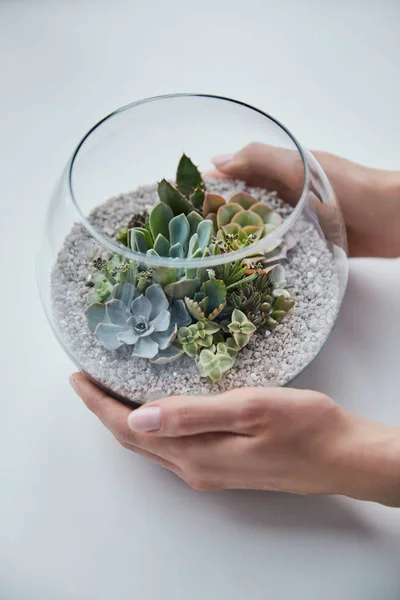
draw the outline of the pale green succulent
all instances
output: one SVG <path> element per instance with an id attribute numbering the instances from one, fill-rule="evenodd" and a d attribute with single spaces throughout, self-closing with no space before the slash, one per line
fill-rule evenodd
<path id="1" fill-rule="evenodd" d="M 213 221 L 215 230 L 219 239 L 225 239 L 226 233 L 237 237 L 238 248 L 247 245 L 250 235 L 252 242 L 256 241 L 268 234 L 281 224 L 282 220 L 279 214 L 264 203 L 259 202 L 249 194 L 242 192 L 235 194 L 227 203 L 223 197 L 216 194 L 206 194 L 203 207 L 203 211 L 207 218 Z"/>
<path id="2" fill-rule="evenodd" d="M 160 364 L 174 360 L 180 356 L 182 352 L 179 348 L 171 346 L 177 335 L 178 327 L 186 325 L 191 322 L 183 301 L 175 301 L 170 305 L 168 300 L 161 287 L 157 284 L 152 284 L 146 289 L 145 294 L 140 294 L 134 284 L 126 283 L 118 283 L 112 289 L 111 295 L 112 299 L 104 304 L 98 303 L 91 304 L 86 310 L 86 316 L 89 327 L 103 346 L 110 350 L 114 350 L 125 344 L 132 347 L 134 356 L 149 359 L 153 362 Z"/>
<path id="3" fill-rule="evenodd" d="M 220 325 L 211 321 L 199 321 L 186 327 L 181 327 L 178 331 L 177 340 L 185 353 L 190 356 L 196 356 L 202 348 L 210 348 L 213 344 L 214 336 L 220 329 Z"/>
<path id="4" fill-rule="evenodd" d="M 232 351 L 230 354 L 228 345 L 222 342 L 221 342 L 209 349 L 203 349 L 200 353 L 197 363 L 198 370 L 201 377 L 206 377 L 210 383 L 214 383 L 220 380 L 225 372 L 231 369 L 234 364 L 236 354 L 232 355 Z"/>
<path id="5" fill-rule="evenodd" d="M 241 349 L 248 344 L 252 335 L 256 330 L 255 326 L 247 317 L 243 312 L 237 309 L 234 309 L 231 316 L 231 321 L 227 327 L 231 334 L 238 348 Z"/>

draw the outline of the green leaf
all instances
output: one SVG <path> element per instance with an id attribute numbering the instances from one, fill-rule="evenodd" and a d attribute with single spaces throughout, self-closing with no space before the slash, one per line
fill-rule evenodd
<path id="1" fill-rule="evenodd" d="M 191 335 L 191 329 L 190 331 L 189 327 L 183 326 L 179 328 L 178 333 L 178 337 L 179 341 L 181 341 L 185 339 L 190 335 Z"/>
<path id="2" fill-rule="evenodd" d="M 264 225 L 262 218 L 257 214 L 251 211 L 243 210 L 235 214 L 232 219 L 232 223 L 237 223 L 242 227 L 249 226 L 253 226 L 258 227 L 262 229 Z"/>
<path id="3" fill-rule="evenodd" d="M 203 221 L 203 217 L 198 213 L 195 211 L 191 211 L 187 216 L 188 222 L 189 220 L 190 230 L 190 234 L 193 235 L 197 232 L 198 225 Z"/>
<path id="4" fill-rule="evenodd" d="M 207 218 L 210 213 L 216 214 L 218 211 L 218 209 L 226 204 L 225 199 L 221 196 L 217 194 L 213 194 L 207 193 L 205 196 L 203 207 L 203 213 Z"/>
<path id="5" fill-rule="evenodd" d="M 125 229 L 123 230 L 122 230 L 117 233 L 116 240 L 120 243 L 125 246 L 128 246 L 128 231 L 129 230 Z"/>
<path id="6" fill-rule="evenodd" d="M 185 214 L 186 215 L 193 211 L 193 206 L 191 202 L 168 182 L 164 178 L 158 185 L 158 192 L 161 202 L 162 202 L 169 206 L 174 214 L 175 215 Z"/>
<path id="7" fill-rule="evenodd" d="M 196 233 L 191 236 L 189 243 L 187 255 L 188 257 L 192 257 L 195 252 L 199 249 L 198 244 L 198 237 L 197 233 Z"/>
<path id="8" fill-rule="evenodd" d="M 275 320 L 278 322 L 280 322 L 286 314 L 287 314 L 285 310 L 276 310 L 272 312 L 270 316 Z"/>
<path id="9" fill-rule="evenodd" d="M 185 254 L 184 250 L 181 243 L 179 243 L 179 242 L 170 247 L 169 254 L 171 258 L 184 258 Z"/>
<path id="10" fill-rule="evenodd" d="M 177 187 L 182 194 L 187 197 L 197 188 L 204 189 L 204 184 L 200 173 L 198 169 L 188 157 L 184 154 L 183 154 L 178 165 L 176 179 Z"/>
<path id="11" fill-rule="evenodd" d="M 94 302 L 87 307 L 85 312 L 88 325 L 91 332 L 94 333 L 98 324 L 102 322 L 106 319 L 106 310 L 104 305 L 98 302 Z"/>
<path id="12" fill-rule="evenodd" d="M 216 356 L 218 356 L 218 363 L 219 367 L 223 373 L 230 369 L 233 365 L 234 363 L 234 359 L 227 353 L 222 353 Z"/>
<path id="13" fill-rule="evenodd" d="M 194 207 L 200 211 L 201 212 L 202 212 L 205 195 L 204 189 L 203 189 L 199 187 L 194 190 L 190 197 L 190 200 Z"/>
<path id="14" fill-rule="evenodd" d="M 234 322 L 236 323 L 243 324 L 247 322 L 248 320 L 245 314 L 241 311 L 237 309 L 234 309 L 232 313 L 232 318 L 231 316 L 232 323 Z"/>
<path id="15" fill-rule="evenodd" d="M 201 351 L 199 359 L 201 364 L 204 366 L 208 366 L 215 362 L 215 356 L 212 351 L 208 350 L 209 349 L 205 349 Z"/>
<path id="16" fill-rule="evenodd" d="M 213 224 L 211 220 L 203 220 L 198 226 L 197 230 L 198 240 L 198 245 L 201 250 L 204 251 L 206 247 L 210 244 L 212 233 L 213 228 Z"/>
<path id="17" fill-rule="evenodd" d="M 152 239 L 150 244 L 147 242 L 149 241 L 145 233 L 140 229 L 134 229 L 129 230 L 130 246 L 133 251 L 140 252 L 144 254 L 153 246 Z M 151 235 L 147 232 L 149 236 Z"/>
<path id="18" fill-rule="evenodd" d="M 264 223 L 268 223 L 270 215 L 273 211 L 270 207 L 265 204 L 259 202 L 251 206 L 250 210 L 255 213 L 259 215 L 262 219 Z"/>
<path id="19" fill-rule="evenodd" d="M 164 292 L 171 298 L 176 299 L 181 299 L 194 294 L 196 290 L 197 284 L 197 280 L 193 279 L 182 279 L 182 280 L 169 284 L 164 288 Z"/>
<path id="20" fill-rule="evenodd" d="M 153 208 L 149 216 L 149 224 L 153 239 L 156 239 L 159 234 L 161 234 L 167 239 L 169 239 L 169 232 L 168 225 L 174 215 L 173 211 L 166 203 L 160 202 Z"/>
<path id="21" fill-rule="evenodd" d="M 188 242 L 190 233 L 190 227 L 189 222 L 187 218 L 183 213 L 179 215 L 174 217 L 169 223 L 169 236 L 171 247 L 177 244 L 177 243 L 181 244 L 182 248 L 187 249 Z"/>
<path id="22" fill-rule="evenodd" d="M 256 328 L 253 323 L 252 324 L 249 320 L 248 322 L 243 324 L 241 327 L 242 332 L 246 334 L 253 334 L 256 329 Z"/>
<path id="23" fill-rule="evenodd" d="M 163 287 L 169 284 L 176 282 L 177 277 L 177 273 L 176 269 L 172 268 L 164 267 L 158 267 L 154 269 L 152 278 L 155 283 L 160 283 Z"/>
<path id="24" fill-rule="evenodd" d="M 223 281 L 215 279 L 210 280 L 206 281 L 202 284 L 202 290 L 206 297 L 207 301 L 207 310 L 210 314 L 216 309 L 225 304 L 226 300 L 226 287 Z"/>
<path id="25" fill-rule="evenodd" d="M 240 192 L 231 197 L 231 198 L 228 203 L 234 203 L 239 204 L 242 208 L 246 210 L 257 203 L 257 200 L 249 194 L 244 192 Z"/>
<path id="26" fill-rule="evenodd" d="M 154 242 L 154 249 L 160 257 L 161 256 L 168 257 L 169 255 L 170 248 L 170 244 L 167 238 L 161 233 L 159 233 L 156 238 Z"/>
<path id="27" fill-rule="evenodd" d="M 183 345 L 183 349 L 186 354 L 192 357 L 196 356 L 198 350 L 196 344 L 192 342 L 193 343 L 188 343 Z"/>
<path id="28" fill-rule="evenodd" d="M 210 334 L 212 335 L 216 333 L 220 330 L 220 325 L 214 322 L 209 321 L 205 321 L 207 322 L 204 322 L 204 329 L 206 333 L 206 334 Z"/>
<path id="29" fill-rule="evenodd" d="M 250 335 L 249 335 L 242 333 L 233 333 L 233 336 L 236 343 L 239 347 L 239 349 L 241 349 L 245 346 L 246 346 L 250 339 Z"/>
<path id="30" fill-rule="evenodd" d="M 240 212 L 243 212 L 243 208 L 238 204 L 227 204 L 218 209 L 217 215 L 217 219 L 218 227 L 220 228 L 230 223 L 235 215 Z"/>

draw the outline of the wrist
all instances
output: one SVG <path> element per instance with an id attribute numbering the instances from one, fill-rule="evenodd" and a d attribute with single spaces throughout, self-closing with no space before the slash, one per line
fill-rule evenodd
<path id="1" fill-rule="evenodd" d="M 354 415 L 344 412 L 342 434 L 336 438 L 331 456 L 331 471 L 333 475 L 333 493 L 344 495 L 357 499 L 377 502 L 390 506 L 400 506 L 400 428 L 388 426 L 370 421 Z"/>

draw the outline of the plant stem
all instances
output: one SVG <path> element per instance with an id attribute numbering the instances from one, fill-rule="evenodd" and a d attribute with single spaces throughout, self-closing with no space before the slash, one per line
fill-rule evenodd
<path id="1" fill-rule="evenodd" d="M 254 273 L 250 275 L 226 287 L 227 291 L 230 291 L 235 288 L 245 283 L 247 283 L 253 280 L 257 277 L 257 273 Z"/>
<path id="2" fill-rule="evenodd" d="M 107 266 L 104 269 L 104 275 L 111 285 L 115 285 L 117 282 L 113 275 L 110 272 Z"/>

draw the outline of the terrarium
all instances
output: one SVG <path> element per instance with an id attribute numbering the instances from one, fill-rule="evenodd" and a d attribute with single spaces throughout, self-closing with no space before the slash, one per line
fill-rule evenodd
<path id="1" fill-rule="evenodd" d="M 141 100 L 114 112 L 94 126 L 77 146 L 51 198 L 37 267 L 40 292 L 49 322 L 60 343 L 80 370 L 111 395 L 132 407 L 165 396 L 181 394 L 212 394 L 240 386 L 282 386 L 293 380 L 316 357 L 334 325 L 344 295 L 347 279 L 346 236 L 341 214 L 331 186 L 317 161 L 282 124 L 258 109 L 230 99 L 200 94 L 179 94 Z M 268 189 L 245 180 L 233 179 L 211 171 L 213 156 L 234 152 L 256 141 L 277 151 L 290 151 L 300 165 L 301 181 L 297 182 L 297 193 L 293 195 L 291 164 L 275 173 Z"/>

